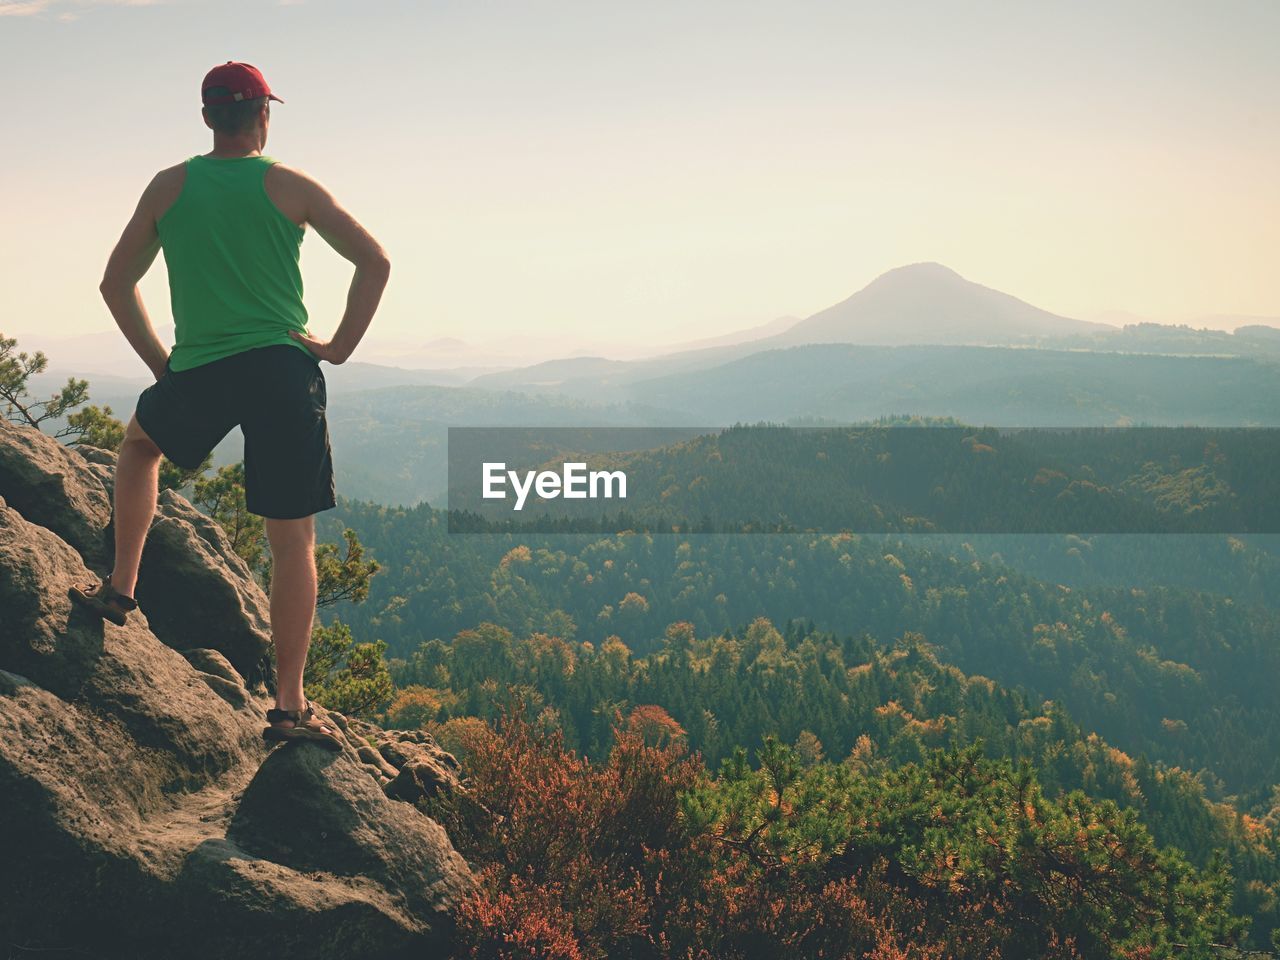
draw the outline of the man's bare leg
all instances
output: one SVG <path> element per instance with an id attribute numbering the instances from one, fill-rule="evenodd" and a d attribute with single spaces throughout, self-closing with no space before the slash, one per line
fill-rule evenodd
<path id="1" fill-rule="evenodd" d="M 301 519 L 265 519 L 265 525 L 272 556 L 272 572 L 270 588 L 270 614 L 277 661 L 277 708 L 285 710 L 299 710 L 304 706 L 303 679 L 317 597 L 317 584 L 314 554 L 314 518 L 309 516 Z"/>
<path id="2" fill-rule="evenodd" d="M 143 547 L 157 505 L 159 468 L 162 457 L 161 451 L 142 429 L 135 417 L 130 420 L 118 456 L 114 482 L 114 512 L 115 560 L 111 576 L 111 586 L 126 598 L 134 596 Z"/>

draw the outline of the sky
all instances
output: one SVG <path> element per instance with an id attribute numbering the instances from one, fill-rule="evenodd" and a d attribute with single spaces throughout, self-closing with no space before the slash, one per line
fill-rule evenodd
<path id="1" fill-rule="evenodd" d="M 636 351 L 815 312 L 850 295 L 889 268 L 936 260 L 972 279 L 1066 316 L 1135 315 L 1159 320 L 1280 315 L 1280 183 L 1275 164 L 1280 152 L 1280 5 L 1273 0 L 1053 2 L 719 2 L 421 2 L 0 0 L 0 71 L 8 132 L 0 167 L 0 331 L 67 335 L 114 329 L 96 289 L 107 254 L 152 173 L 210 147 L 199 113 L 199 81 L 210 66 L 232 58 L 257 64 L 286 103 L 274 105 L 268 153 L 317 176 L 383 243 L 393 259 L 392 280 L 368 341 L 384 349 L 450 338 L 528 349 Z M 322 334 L 339 322 L 350 270 L 312 234 L 302 253 L 312 331 Z M 142 286 L 156 324 L 168 321 L 167 288 L 160 260 Z"/>

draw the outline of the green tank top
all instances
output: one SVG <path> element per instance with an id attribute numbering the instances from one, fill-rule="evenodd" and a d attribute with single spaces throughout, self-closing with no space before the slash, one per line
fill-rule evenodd
<path id="1" fill-rule="evenodd" d="M 305 346 L 290 338 L 289 330 L 304 331 L 307 321 L 299 259 L 304 230 L 285 216 L 266 194 L 264 175 L 275 159 L 262 156 L 223 158 L 194 156 L 185 163 L 185 180 L 179 197 L 156 223 L 168 273 L 176 340 L 170 358 L 171 370 L 182 371 L 253 348 L 288 343 L 312 356 Z"/>

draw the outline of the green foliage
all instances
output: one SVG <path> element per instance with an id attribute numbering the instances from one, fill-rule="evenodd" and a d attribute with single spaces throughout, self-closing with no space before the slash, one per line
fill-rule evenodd
<path id="1" fill-rule="evenodd" d="M 590 470 L 623 470 L 631 490 L 623 507 L 602 506 L 605 529 L 649 531 L 748 532 L 852 531 L 861 533 L 958 531 L 1037 532 L 1196 532 L 1270 530 L 1280 527 L 1272 478 L 1280 468 L 1274 446 L 1248 431 L 1184 427 L 1005 432 L 994 428 L 875 425 L 797 429 L 763 424 L 736 426 L 650 450 L 583 455 Z M 450 521 L 469 530 L 602 529 L 594 507 L 590 519 L 572 500 L 554 499 L 536 505 L 543 519 L 520 519 L 504 502 L 472 503 L 469 513 L 454 512 Z M 542 455 L 531 438 L 528 455 Z"/>
<path id="2" fill-rule="evenodd" d="M 336 620 L 328 626 L 318 625 L 313 628 L 311 644 L 304 676 L 304 689 L 307 696 L 328 707 L 350 716 L 369 717 L 379 714 L 391 701 L 394 690 L 385 659 L 386 645 L 383 641 L 357 643 L 346 625 Z"/>
<path id="3" fill-rule="evenodd" d="M 212 453 L 209 453 L 197 468 L 190 470 L 179 467 L 166 458 L 162 460 L 159 473 L 159 489 L 179 491 L 183 490 L 200 478 L 209 470 L 212 464 Z"/>
<path id="4" fill-rule="evenodd" d="M 438 511 L 344 504 L 338 519 L 353 529 L 386 566 L 364 607 L 340 611 L 355 630 L 376 630 L 396 657 L 408 657 L 423 638 L 446 638 L 485 621 L 523 635 L 542 630 L 553 610 L 569 615 L 576 625 L 575 639 L 599 647 L 616 634 L 638 655 L 658 649 L 667 624 L 685 620 L 707 638 L 763 616 L 781 624 L 800 615 L 849 637 L 925 634 L 943 659 L 969 674 L 981 674 L 1038 699 L 1061 702 L 1078 722 L 1122 749 L 1204 774 L 1215 800 L 1238 794 L 1246 807 L 1269 795 L 1271 785 L 1280 782 L 1280 714 L 1270 678 L 1280 675 L 1280 614 L 1273 608 L 1187 588 L 1064 587 L 1027 576 L 956 539 L 836 535 L 740 536 L 449 536 Z M 1259 563 L 1257 593 L 1280 588 L 1280 568 Z M 1140 566 L 1164 547 L 1150 542 L 1144 551 L 1121 554 Z M 833 756 L 836 743 L 821 729 L 811 728 Z M 630 596 L 625 616 L 618 608 Z"/>
<path id="5" fill-rule="evenodd" d="M 31 354 L 16 352 L 17 340 L 0 335 L 0 404 L 3 404 L 5 417 L 12 422 L 20 423 L 39 429 L 45 421 L 56 420 L 88 400 L 88 381 L 70 378 L 58 392 L 45 399 L 35 399 L 27 392 L 30 378 L 45 371 L 49 362 L 42 352 Z M 67 427 L 55 435 L 62 436 L 75 432 L 75 427 Z"/>
<path id="6" fill-rule="evenodd" d="M 324 607 L 343 601 L 359 604 L 368 597 L 370 581 L 380 568 L 380 564 L 372 558 L 366 559 L 364 548 L 354 530 L 347 528 L 341 532 L 345 543 L 345 555 L 339 558 L 339 550 L 336 544 L 324 543 L 317 545 L 315 553 L 318 583 L 318 595 L 317 606 Z"/>
<path id="7" fill-rule="evenodd" d="M 228 537 L 231 547 L 255 573 L 263 574 L 266 550 L 264 519 L 247 510 L 244 484 L 245 477 L 243 461 L 220 468 L 213 477 L 200 477 L 195 480 L 192 500 L 194 504 L 219 523 Z"/>
<path id="8" fill-rule="evenodd" d="M 72 445 L 82 444 L 116 452 L 123 441 L 125 434 L 125 424 L 112 416 L 111 406 L 100 407 L 91 405 L 67 416 L 68 430 L 62 434 L 68 443 Z"/>
<path id="9" fill-rule="evenodd" d="M 1249 536 L 1188 534 L 1118 535 L 1066 535 L 947 536 L 911 538 L 918 547 L 945 554 L 969 553 L 970 559 L 987 558 L 1037 579 L 1071 587 L 1154 588 L 1163 586 L 1184 588 L 1232 597 L 1236 603 L 1280 607 L 1280 535 Z"/>
<path id="10" fill-rule="evenodd" d="M 769 737 L 759 752 L 759 769 L 751 770 L 741 749 L 722 764 L 720 779 L 682 796 L 684 815 L 693 827 L 708 830 L 730 851 L 750 864 L 757 883 L 770 884 L 780 875 L 796 874 L 811 888 L 841 877 L 882 885 L 922 906 L 915 937 L 945 944 L 947 956 L 984 956 L 979 945 L 986 941 L 1005 957 L 1210 956 L 1210 945 L 1239 942 L 1247 924 L 1231 914 L 1230 876 L 1219 860 L 1198 873 L 1175 851 L 1159 849 L 1133 813 L 1074 792 L 1053 801 L 1044 794 L 1029 767 L 983 758 L 979 746 L 932 754 L 924 761 L 868 778 L 855 776 L 847 766 L 824 764 L 804 770 L 793 749 Z"/>
<path id="11" fill-rule="evenodd" d="M 339 427 L 335 436 L 342 451 L 346 495 L 388 504 L 413 504 L 442 497 L 448 483 L 442 450 L 448 423 L 645 425 L 716 424 L 763 421 L 833 425 L 868 422 L 887 413 L 947 414 L 968 424 L 1014 424 L 1024 426 L 1111 426 L 1125 423 L 1205 426 L 1280 425 L 1280 379 L 1276 375 L 1274 343 L 1267 362 L 1255 358 L 1134 356 L 1123 353 L 981 347 L 823 344 L 770 350 L 709 368 L 676 370 L 647 361 L 609 377 L 606 391 L 592 376 L 568 375 L 558 391 L 519 392 L 420 386 L 347 393 L 343 398 L 346 428 Z M 1259 348 L 1243 338 L 1238 344 L 1246 353 Z"/>
<path id="12" fill-rule="evenodd" d="M 611 750 L 595 763 L 566 748 L 560 730 L 540 724 L 531 704 L 518 695 L 505 704 L 494 725 L 471 733 L 464 765 L 470 787 L 424 801 L 425 812 L 442 822 L 477 872 L 479 885 L 458 909 L 460 955 L 473 958 L 719 958 L 773 960 L 801 957 L 875 957 L 881 960 L 1013 960 L 1154 960 L 1158 958 L 1205 960 L 1240 940 L 1246 925 L 1230 909 L 1230 878 L 1219 861 L 1199 872 L 1175 852 L 1160 849 L 1132 814 L 1076 793 L 1050 799 L 1027 767 L 984 758 L 978 748 L 942 751 L 896 769 L 857 773 L 849 764 L 804 764 L 793 749 L 767 735 L 754 770 L 738 748 L 713 778 L 677 737 L 651 746 L 641 731 L 655 722 L 675 728 L 658 707 L 614 712 Z"/>
<path id="13" fill-rule="evenodd" d="M 418 685 L 413 685 L 395 690 L 395 696 L 382 721 L 385 728 L 394 729 L 419 730 L 435 720 L 439 714 L 448 692 Z"/>
<path id="14" fill-rule="evenodd" d="M 762 750 L 763 768 L 772 783 L 785 789 L 803 772 L 821 765 L 824 752 L 860 777 L 876 777 L 903 766 L 926 762 L 936 749 L 961 750 L 980 743 L 986 755 L 1032 765 L 1046 795 L 1058 800 L 1077 790 L 1132 812 L 1161 845 L 1181 848 L 1193 864 L 1207 868 L 1224 853 L 1235 876 L 1239 909 L 1256 919 L 1258 936 L 1264 938 L 1277 919 L 1277 894 L 1280 890 L 1280 800 L 1270 800 L 1258 816 L 1245 816 L 1231 804 L 1210 799 L 1203 784 L 1187 771 L 1134 758 L 1081 728 L 1059 704 L 1041 701 L 941 662 L 939 648 L 910 633 L 885 646 L 869 638 L 832 635 L 798 623 L 781 632 L 764 619 L 740 631 L 702 638 L 681 622 L 666 629 L 661 647 L 637 658 L 615 637 L 599 647 L 586 642 L 560 648 L 538 633 L 521 638 L 491 623 L 460 633 L 451 644 L 432 640 L 392 667 L 395 682 L 407 690 L 430 690 L 430 730 L 446 729 L 473 716 L 493 721 L 501 713 L 504 691 L 517 690 L 530 702 L 552 711 L 568 745 L 600 760 L 612 749 L 610 722 L 616 711 L 647 704 L 664 711 L 712 768 L 733 758 L 737 751 Z M 784 752 L 779 742 L 796 742 Z"/>
<path id="15" fill-rule="evenodd" d="M 213 477 L 196 477 L 192 500 L 202 510 L 218 522 L 227 535 L 233 549 L 264 583 L 270 580 L 271 561 L 263 519 L 248 511 L 246 502 L 244 464 L 240 462 L 219 469 Z M 381 565 L 367 554 L 355 531 L 348 528 L 341 533 L 346 551 L 340 554 L 338 545 L 320 542 L 315 549 L 317 577 L 317 607 L 323 607 L 342 602 L 358 604 L 367 598 L 371 581 Z"/>
<path id="16" fill-rule="evenodd" d="M 356 643 L 347 625 L 336 618 L 330 625 L 315 625 L 304 675 L 304 686 L 307 696 L 331 708 L 352 716 L 368 717 L 377 715 L 390 704 L 394 691 L 385 656 L 388 645 L 382 641 Z M 269 581 L 271 566 L 263 518 L 249 512 L 246 505 L 243 462 L 220 468 L 214 476 L 195 480 L 193 502 L 221 525 L 235 551 L 262 580 Z M 343 530 L 346 552 L 340 557 L 337 545 L 321 542 L 314 551 L 317 570 L 318 607 L 344 601 L 356 604 L 367 597 L 370 581 L 379 568 L 378 562 L 367 556 L 354 530 Z"/>
<path id="17" fill-rule="evenodd" d="M 91 405 L 73 413 L 74 409 L 89 401 L 88 381 L 71 378 L 58 393 L 45 400 L 34 400 L 28 394 L 28 380 L 47 369 L 47 358 L 41 351 L 31 355 L 15 352 L 16 340 L 0 336 L 0 401 L 7 419 L 40 429 L 44 423 L 64 420 L 64 425 L 53 434 L 71 445 L 83 444 L 117 452 L 125 436 L 126 426 L 113 416 L 112 407 Z M 183 489 L 208 470 L 212 462 L 211 453 L 195 471 L 183 470 L 167 459 L 162 460 L 159 478 L 159 489 Z"/>

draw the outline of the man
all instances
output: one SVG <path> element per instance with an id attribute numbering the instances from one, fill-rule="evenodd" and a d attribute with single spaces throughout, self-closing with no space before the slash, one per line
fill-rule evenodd
<path id="1" fill-rule="evenodd" d="M 164 455 L 183 468 L 196 468 L 232 427 L 240 425 L 244 441 L 247 509 L 263 517 L 273 561 L 269 609 L 277 658 L 277 699 L 262 736 L 269 741 L 307 739 L 340 750 L 339 734 L 318 716 L 303 694 L 303 676 L 316 601 L 313 515 L 336 504 L 325 411 L 326 391 L 320 360 L 339 365 L 349 358 L 369 326 L 389 275 L 389 260 L 377 241 L 316 181 L 263 155 L 274 96 L 261 73 L 251 65 L 231 61 L 210 71 L 202 83 L 203 121 L 213 132 L 213 150 L 155 175 L 110 257 L 100 289 L 117 325 L 158 381 L 141 394 L 119 453 L 114 490 L 115 562 L 104 581 L 73 590 L 73 596 L 99 615 L 120 625 L 137 605 L 133 598 L 144 541 L 156 507 L 159 463 Z M 300 244 L 307 224 L 355 268 L 343 317 L 330 341 L 309 333 L 298 262 Z M 172 354 L 157 339 L 136 285 L 163 248 L 176 330 Z"/>

